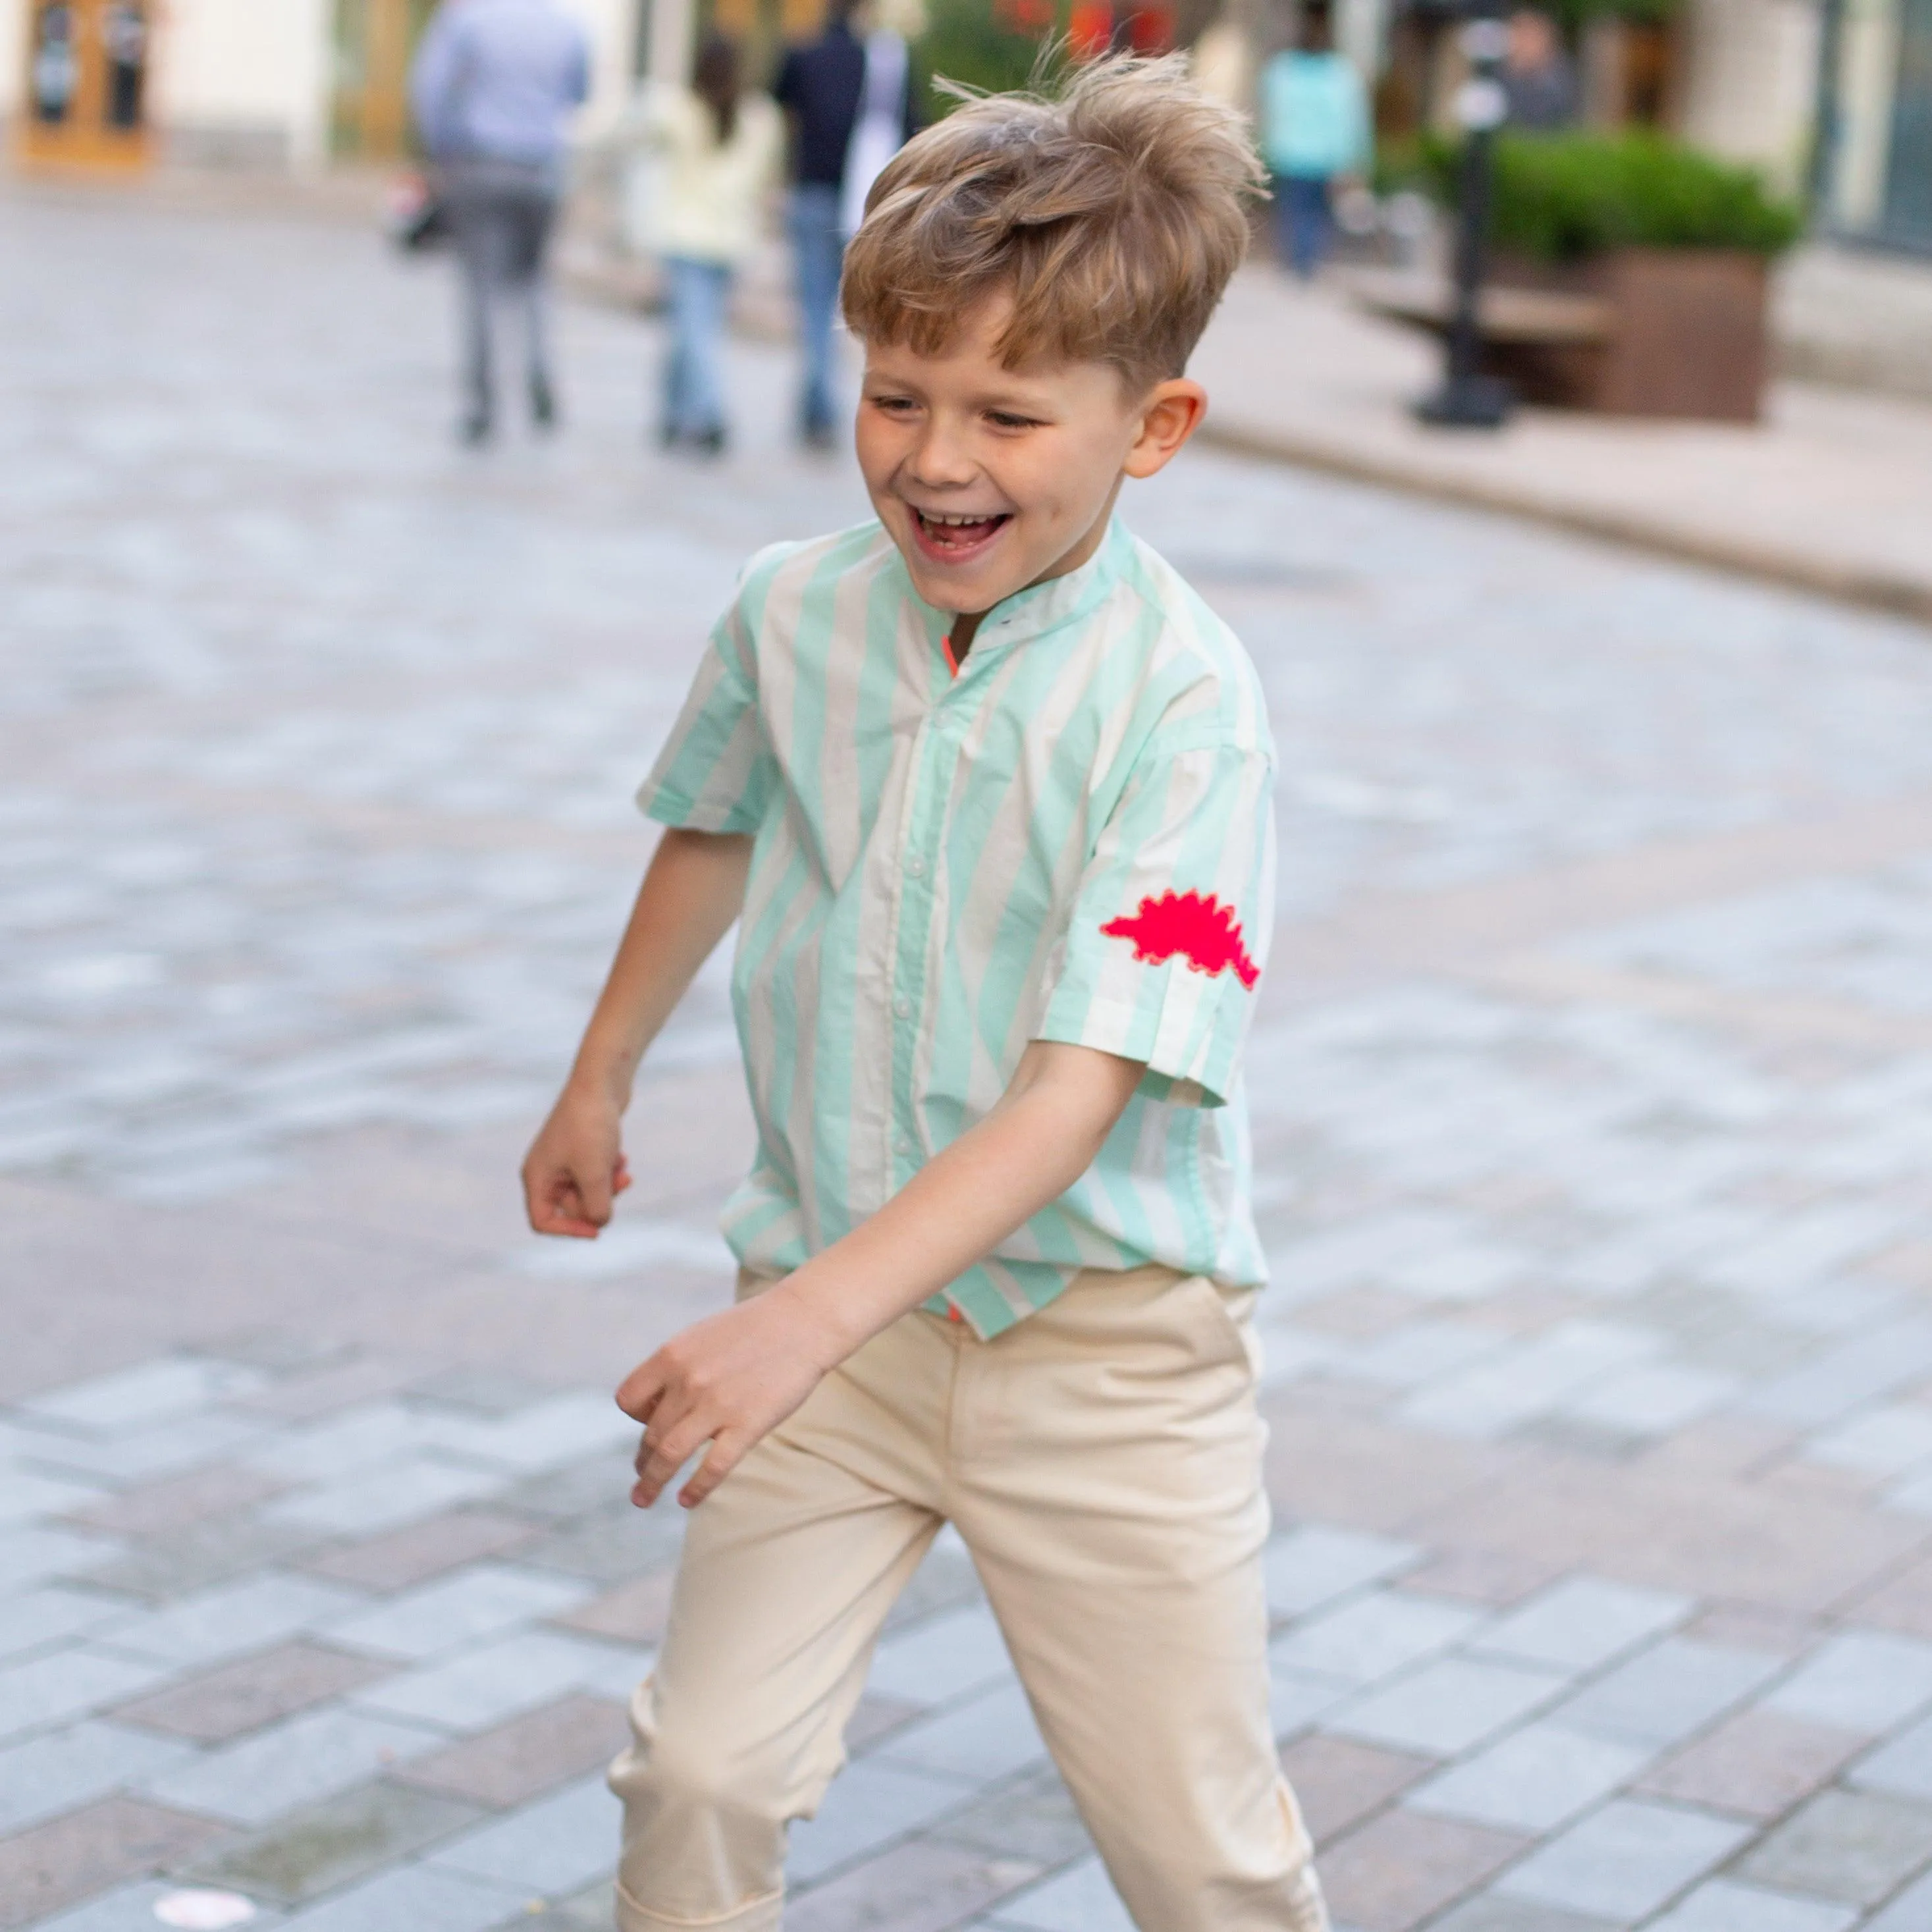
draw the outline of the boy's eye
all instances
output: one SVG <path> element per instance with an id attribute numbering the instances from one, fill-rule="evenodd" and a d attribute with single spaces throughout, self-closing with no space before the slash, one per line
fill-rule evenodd
<path id="1" fill-rule="evenodd" d="M 916 406 L 910 398 L 892 395 L 881 395 L 871 398 L 874 407 L 890 412 L 904 412 Z"/>
<path id="2" fill-rule="evenodd" d="M 1010 412 L 995 411 L 988 412 L 988 420 L 996 427 L 1004 429 L 1023 429 L 1036 426 L 1036 420 Z"/>

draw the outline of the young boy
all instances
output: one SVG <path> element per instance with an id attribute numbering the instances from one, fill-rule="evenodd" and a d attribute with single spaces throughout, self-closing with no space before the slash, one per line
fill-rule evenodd
<path id="1" fill-rule="evenodd" d="M 1176 63 L 1094 65 L 1054 104 L 1005 96 L 972 103 L 908 146 L 880 178 L 846 261 L 844 309 L 867 355 L 856 446 L 878 521 L 753 560 L 640 801 L 667 827 L 572 1073 L 524 1170 L 532 1224 L 542 1232 L 594 1237 L 627 1180 L 619 1132 L 638 1060 L 712 947 L 738 921 L 734 1000 L 760 1143 L 724 1224 L 743 1269 L 738 1305 L 681 1334 L 628 1377 L 618 1400 L 646 1426 L 633 1499 L 646 1508 L 704 1450 L 679 1498 L 693 1514 L 658 1668 L 634 1700 L 634 1743 L 611 1773 L 627 1811 L 618 1909 L 623 1932 L 778 1927 L 787 1823 L 812 1814 L 834 1774 L 883 1618 L 944 1521 L 966 1541 L 1055 1760 L 1142 1932 L 1318 1932 L 1326 1924 L 1305 1834 L 1270 1738 L 1260 1551 L 1267 1528 L 1250 1307 L 1261 1280 L 1238 1064 L 1272 922 L 1272 748 L 1256 673 L 1227 629 L 1112 514 L 1122 480 L 1160 471 L 1199 424 L 1207 399 L 1184 365 L 1244 249 L 1255 160 L 1240 124 L 1191 90 Z"/>

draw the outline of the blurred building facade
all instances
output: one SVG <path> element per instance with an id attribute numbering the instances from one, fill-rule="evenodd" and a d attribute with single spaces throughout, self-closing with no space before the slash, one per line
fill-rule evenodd
<path id="1" fill-rule="evenodd" d="M 302 169 L 337 160 L 394 158 L 407 151 L 405 79 L 410 50 L 436 0 L 0 0 L 0 104 L 16 154 L 52 165 L 136 165 L 158 154 L 194 163 Z M 584 123 L 590 133 L 614 120 L 628 93 L 647 7 L 637 0 L 568 0 L 590 30 L 597 52 L 596 88 Z"/>

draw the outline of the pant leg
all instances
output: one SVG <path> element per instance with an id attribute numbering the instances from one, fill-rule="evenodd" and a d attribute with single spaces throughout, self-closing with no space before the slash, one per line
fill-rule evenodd
<path id="1" fill-rule="evenodd" d="M 546 185 L 535 185 L 518 200 L 514 214 L 513 279 L 523 309 L 526 379 L 533 394 L 554 388 L 551 360 L 549 250 L 559 211 L 559 199 Z"/>
<path id="2" fill-rule="evenodd" d="M 698 434 L 722 432 L 726 425 L 723 366 L 731 273 L 726 264 L 708 262 L 692 263 L 690 334 L 685 345 L 688 409 Z"/>
<path id="3" fill-rule="evenodd" d="M 776 1932 L 780 1922 L 786 1826 L 812 1814 L 843 1760 L 842 1730 L 860 1696 L 883 1620 L 938 1530 L 936 1428 L 944 1414 L 958 1345 L 912 1318 L 894 1325 L 833 1374 L 692 1514 L 658 1666 L 632 1700 L 634 1743 L 610 1773 L 626 1812 L 617 1906 L 621 1932 Z"/>
<path id="4" fill-rule="evenodd" d="M 839 278 L 842 267 L 843 243 L 838 223 L 838 193 L 836 188 L 807 183 L 794 189 L 790 219 L 801 317 L 803 375 L 800 409 L 802 426 L 809 432 L 830 428 L 836 419 L 833 348 Z"/>
<path id="5" fill-rule="evenodd" d="M 1330 184 L 1325 178 L 1297 177 L 1290 181 L 1290 205 L 1292 210 L 1292 258 L 1295 272 L 1304 278 L 1312 276 L 1328 254 L 1332 238 L 1333 220 L 1330 202 Z"/>
<path id="6" fill-rule="evenodd" d="M 1251 1336 L 1207 1280 L 1148 1268 L 1125 1275 L 1082 1276 L 1061 1299 L 969 1357 L 955 1400 L 951 1513 L 974 1556 L 1048 1742 L 1119 1891 L 1143 1932 L 1318 1932 L 1324 1922 L 1312 1877 L 1310 1845 L 1280 1768 L 1269 1721 L 1266 1606 L 1259 1558 L 1268 1528 Z"/>
<path id="7" fill-rule="evenodd" d="M 488 418 L 493 412 L 494 394 L 494 312 L 496 290 L 500 280 L 501 234 L 493 198 L 485 188 L 458 176 L 446 188 L 446 196 L 459 278 L 463 392 L 470 410 L 476 417 Z"/>

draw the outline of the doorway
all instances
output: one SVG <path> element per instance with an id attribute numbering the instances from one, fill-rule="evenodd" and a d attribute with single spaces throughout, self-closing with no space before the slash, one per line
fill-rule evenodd
<path id="1" fill-rule="evenodd" d="M 407 94 L 408 66 L 436 0 L 335 0 L 333 30 L 331 132 L 332 152 L 340 157 L 380 161 L 395 160 L 412 152 L 412 135 Z"/>
<path id="2" fill-rule="evenodd" d="M 16 145 L 21 160 L 29 164 L 116 169 L 140 167 L 151 158 L 148 100 L 153 27 L 148 0 L 31 0 L 27 9 L 26 82 Z"/>

